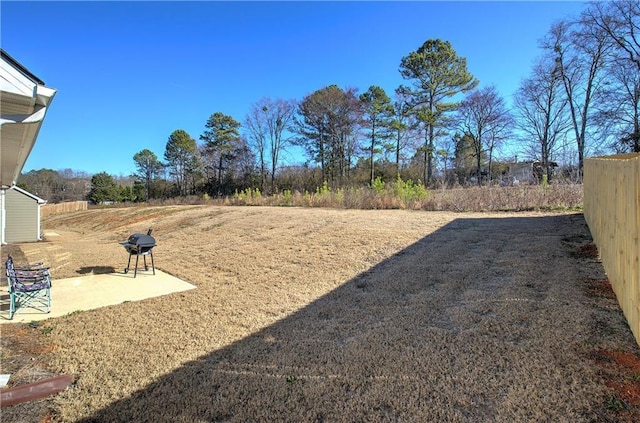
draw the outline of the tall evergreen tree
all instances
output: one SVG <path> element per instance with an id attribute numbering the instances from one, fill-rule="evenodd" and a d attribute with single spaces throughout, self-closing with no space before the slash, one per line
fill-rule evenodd
<path id="1" fill-rule="evenodd" d="M 200 158 L 196 142 L 186 131 L 180 129 L 173 132 L 168 139 L 164 156 L 171 174 L 175 182 L 178 195 L 183 196 L 189 194 L 190 188 L 193 189 L 194 174 L 198 173 L 201 166 L 200 162 Z"/>
<path id="2" fill-rule="evenodd" d="M 458 103 L 445 101 L 458 94 L 471 90 L 477 86 L 478 81 L 468 72 L 465 58 L 459 57 L 449 42 L 436 39 L 426 41 L 421 47 L 402 58 L 399 71 L 404 79 L 411 81 L 411 86 L 401 86 L 400 91 L 407 96 L 413 112 L 423 124 L 425 139 L 423 150 L 425 166 L 424 173 L 425 183 L 430 183 L 432 175 L 433 157 L 435 146 L 435 139 L 438 134 L 438 129 L 444 127 L 446 114 L 456 109 Z"/>
<path id="3" fill-rule="evenodd" d="M 464 184 L 468 183 L 470 177 L 473 173 L 477 162 L 476 151 L 472 137 L 468 134 L 463 134 L 457 133 L 452 137 L 452 142 L 454 145 L 454 155 L 453 164 L 455 169 L 455 173 L 460 184 Z M 484 152 L 481 151 L 480 161 L 485 159 Z"/>
<path id="4" fill-rule="evenodd" d="M 240 153 L 243 146 L 239 131 L 241 124 L 232 117 L 220 112 L 213 113 L 206 123 L 204 133 L 200 136 L 200 140 L 205 142 L 204 149 L 210 162 L 215 163 L 215 167 L 217 176 L 216 183 L 216 194 L 220 195 L 224 171 L 229 165 Z"/>
<path id="5" fill-rule="evenodd" d="M 112 176 L 104 172 L 96 174 L 91 178 L 91 190 L 87 196 L 87 200 L 97 204 L 103 203 L 107 201 L 119 201 L 121 196 L 120 193 L 120 187 L 117 185 Z"/>
<path id="6" fill-rule="evenodd" d="M 394 115 L 394 108 L 390 99 L 382 88 L 378 86 L 370 86 L 368 90 L 360 96 L 360 100 L 363 104 L 364 108 L 364 115 L 369 132 L 370 142 L 369 150 L 370 172 L 370 184 L 372 185 L 375 179 L 375 156 L 379 151 L 384 141 L 392 137 L 392 127 Z"/>
<path id="7" fill-rule="evenodd" d="M 144 185 L 144 197 L 145 201 L 148 201 L 150 197 L 152 184 L 155 178 L 159 176 L 163 169 L 163 166 L 154 153 L 148 149 L 144 149 L 132 156 L 136 166 L 135 178 Z"/>

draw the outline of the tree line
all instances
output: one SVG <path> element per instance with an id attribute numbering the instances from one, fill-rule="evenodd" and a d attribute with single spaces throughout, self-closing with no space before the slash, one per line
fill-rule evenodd
<path id="1" fill-rule="evenodd" d="M 362 93 L 352 87 L 325 86 L 298 100 L 264 98 L 253 104 L 242 122 L 218 110 L 209 117 L 197 141 L 183 129 L 172 131 L 167 140 L 162 160 L 150 149 L 143 149 L 132 157 L 137 171 L 131 180 L 119 182 L 105 172 L 92 176 L 88 196 L 91 201 L 136 201 L 190 195 L 226 196 L 251 188 L 270 195 L 284 190 L 308 192 L 324 184 L 334 188 L 372 184 L 376 181 L 413 180 L 428 187 L 437 184 L 487 184 L 496 179 L 509 184 L 505 175 L 513 158 L 498 157 L 506 146 L 517 147 L 520 157 L 535 163 L 538 180 L 547 183 L 558 175 L 557 164 L 564 163 L 564 170 L 574 181 L 581 181 L 584 158 L 595 153 L 640 151 L 640 0 L 591 3 L 578 17 L 556 22 L 540 42 L 541 53 L 514 95 L 511 108 L 494 86 L 479 87 L 479 81 L 469 72 L 465 58 L 458 56 L 450 42 L 432 38 L 400 59 L 399 70 L 404 82 L 390 95 L 375 84 Z M 308 161 L 304 165 L 282 166 L 282 156 L 292 147 L 302 148 Z M 20 180 L 29 187 L 43 170 L 24 175 Z M 52 189 L 54 200 L 61 196 L 59 190 Z"/>

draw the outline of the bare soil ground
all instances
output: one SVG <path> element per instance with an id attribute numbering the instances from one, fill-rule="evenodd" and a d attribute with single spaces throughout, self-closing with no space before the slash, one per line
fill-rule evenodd
<path id="1" fill-rule="evenodd" d="M 128 255 L 117 243 L 152 226 L 158 245 L 154 250 L 157 267 L 198 286 L 197 290 L 83 312 L 34 324 L 2 325 L 2 373 L 12 373 L 12 384 L 29 382 L 49 375 L 70 373 L 76 381 L 67 391 L 47 399 L 2 409 L 2 421 L 106 422 L 113 421 L 183 422 L 226 421 L 442 421 L 553 422 L 640 421 L 640 351 L 614 298 L 582 214 L 461 214 L 394 210 L 374 211 L 254 207 L 166 206 L 160 207 L 92 210 L 48 217 L 43 221 L 46 242 L 4 246 L 2 256 L 10 249 L 29 262 L 44 261 L 51 265 L 54 279 L 96 272 L 123 271 Z"/>

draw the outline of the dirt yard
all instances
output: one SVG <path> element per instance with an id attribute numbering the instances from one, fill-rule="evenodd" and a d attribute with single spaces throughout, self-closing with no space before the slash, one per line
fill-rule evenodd
<path id="1" fill-rule="evenodd" d="M 12 373 L 12 383 L 24 383 L 55 374 L 72 374 L 76 381 L 67 391 L 47 399 L 2 409 L 3 421 L 26 422 L 214 422 L 279 421 L 296 422 L 379 421 L 498 422 L 565 421 L 569 422 L 640 421 L 640 352 L 611 291 L 582 214 L 460 214 L 395 210 L 373 211 L 254 207 L 168 206 L 164 207 L 92 210 L 48 217 L 43 222 L 46 242 L 8 246 L 28 261 L 47 261 L 55 279 L 101 272 L 122 272 L 129 255 L 118 243 L 134 232 L 145 232 L 150 226 L 159 245 L 153 250 L 157 268 L 198 286 L 187 292 L 83 312 L 34 324 L 2 324 L 2 373 Z"/>

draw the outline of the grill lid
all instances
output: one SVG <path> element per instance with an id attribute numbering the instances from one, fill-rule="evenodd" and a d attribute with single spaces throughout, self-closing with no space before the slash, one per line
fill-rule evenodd
<path id="1" fill-rule="evenodd" d="M 155 239 L 151 236 L 138 233 L 133 233 L 135 234 L 130 235 L 127 241 L 120 244 L 140 247 L 152 247 L 156 245 Z"/>

